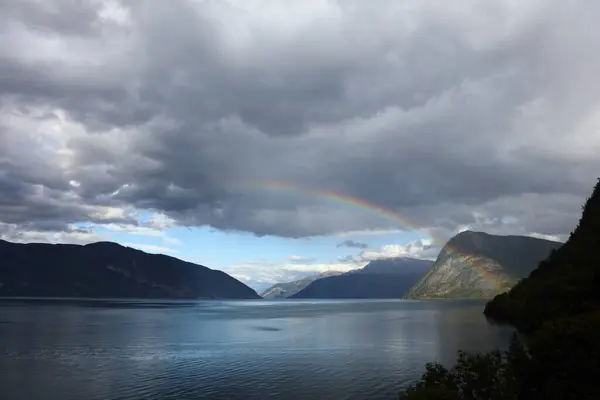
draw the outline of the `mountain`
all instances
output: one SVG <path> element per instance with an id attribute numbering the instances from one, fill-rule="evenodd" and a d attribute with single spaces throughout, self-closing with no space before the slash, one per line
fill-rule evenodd
<path id="1" fill-rule="evenodd" d="M 600 373 L 600 304 L 600 262 L 598 256 L 600 245 L 600 179 L 584 206 L 579 223 L 564 245 L 550 254 L 528 277 L 522 280 L 508 292 L 498 295 L 485 306 L 484 314 L 490 319 L 511 324 L 527 337 L 527 343 L 530 357 L 528 369 L 520 368 L 521 372 L 527 376 L 525 398 L 550 400 L 557 399 L 600 399 L 600 384 L 598 380 Z"/>
<path id="2" fill-rule="evenodd" d="M 600 262 L 598 256 L 598 249 L 600 249 L 600 179 L 591 196 L 586 202 L 578 225 L 564 245 L 550 254 L 548 258 L 540 263 L 537 269 L 520 282 L 507 293 L 500 294 L 487 304 L 484 312 L 488 317 L 515 325 L 519 330 L 526 333 L 536 330 L 549 321 L 595 311 L 600 312 Z M 600 323 L 600 313 L 597 319 Z"/>
<path id="3" fill-rule="evenodd" d="M 315 280 L 331 276 L 336 276 L 342 273 L 338 271 L 327 271 L 322 273 L 306 277 L 295 281 L 283 283 L 277 283 L 261 293 L 261 297 L 269 299 L 280 299 L 292 296 L 309 285 Z"/>
<path id="4" fill-rule="evenodd" d="M 539 262 L 548 256 L 552 250 L 560 247 L 563 243 L 524 236 L 503 236 L 493 235 L 481 232 L 466 231 L 458 234 L 448 241 L 429 270 L 406 294 L 404 298 L 413 299 L 444 298 L 490 298 L 514 286 L 519 280 L 529 275 Z"/>
<path id="5" fill-rule="evenodd" d="M 202 298 L 252 299 L 259 298 L 255 291 L 223 272 L 180 260 L 169 256 L 148 253 L 109 242 L 100 242 L 87 245 L 55 244 L 18 244 L 0 240 L 0 296 L 63 297 L 138 298 L 183 298 L 187 299 Z"/>
<path id="6" fill-rule="evenodd" d="M 407 258 L 391 258 L 372 261 L 363 268 L 355 270 L 336 276 L 319 279 L 313 282 L 304 289 L 295 294 L 291 298 L 398 298 L 419 279 L 431 265 L 432 261 Z"/>
<path id="7" fill-rule="evenodd" d="M 486 304 L 484 314 L 490 319 L 515 326 L 521 334 L 514 336 L 511 344 L 506 351 L 495 350 L 484 354 L 471 355 L 460 352 L 455 366 L 449 369 L 438 363 L 428 363 L 420 381 L 398 396 L 402 400 L 429 399 L 433 400 L 466 399 L 589 400 L 600 398 L 600 315 L 600 262 L 597 255 L 600 244 L 600 179 L 591 196 L 586 202 L 579 223 L 565 244 L 554 250 L 527 276 L 506 293 L 499 294 Z"/>

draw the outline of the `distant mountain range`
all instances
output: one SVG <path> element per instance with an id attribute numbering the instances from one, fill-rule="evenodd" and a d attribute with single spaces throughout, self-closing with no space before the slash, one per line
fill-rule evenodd
<path id="1" fill-rule="evenodd" d="M 261 298 L 254 290 L 223 272 L 180 260 L 166 255 L 151 254 L 109 242 L 100 242 L 83 246 L 62 244 L 19 244 L 0 240 L 0 296 L 63 297 L 79 297 L 215 299 L 248 299 Z M 362 268 L 344 273 L 330 271 L 291 282 L 276 284 L 262 293 L 263 298 L 400 298 L 415 299 L 490 298 L 513 287 L 521 279 L 527 277 L 552 250 L 560 247 L 563 243 L 523 236 L 497 236 L 481 232 L 465 231 L 450 239 L 439 254 L 435 262 L 411 258 L 391 258 L 372 261 Z"/>
<path id="2" fill-rule="evenodd" d="M 204 299 L 255 299 L 260 298 L 256 292 L 244 284 L 223 272 L 180 260 L 169 256 L 148 253 L 109 242 L 100 242 L 87 245 L 54 244 L 18 244 L 0 240 L 0 296 L 55 297 L 143 298 Z"/>
<path id="3" fill-rule="evenodd" d="M 403 296 L 408 299 L 457 298 L 490 298 L 513 287 L 519 280 L 526 277 L 537 267 L 538 263 L 546 258 L 552 250 L 560 247 L 563 243 L 524 236 L 503 236 L 493 235 L 481 232 L 465 231 L 450 239 L 439 254 L 435 262 L 423 277 Z"/>
<path id="4" fill-rule="evenodd" d="M 327 277 L 316 280 L 290 298 L 400 298 L 428 269 L 433 261 L 408 258 L 390 258 L 372 261 L 363 268 L 335 276 Z"/>
<path id="5" fill-rule="evenodd" d="M 296 281 L 275 284 L 261 293 L 261 297 L 268 299 L 280 299 L 292 296 L 301 290 L 305 288 L 314 281 L 323 278 L 342 274 L 342 272 L 336 271 L 327 271 L 322 273 L 308 276 Z"/>

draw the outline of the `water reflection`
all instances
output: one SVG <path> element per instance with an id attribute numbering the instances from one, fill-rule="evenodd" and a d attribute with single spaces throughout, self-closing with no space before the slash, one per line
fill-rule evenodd
<path id="1" fill-rule="evenodd" d="M 11 300 L 0 303 L 0 386 L 7 399 L 139 399 L 190 398 L 194 399 L 311 398 L 330 399 L 395 398 L 397 390 L 421 375 L 425 361 L 453 362 L 457 349 L 484 350 L 508 343 L 511 328 L 489 325 L 481 314 L 483 304 L 479 302 L 339 301 L 207 301 L 203 302 L 62 300 L 45 301 Z"/>

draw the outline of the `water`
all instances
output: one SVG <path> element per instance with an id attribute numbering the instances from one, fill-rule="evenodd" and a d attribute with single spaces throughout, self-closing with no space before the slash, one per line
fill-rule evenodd
<path id="1" fill-rule="evenodd" d="M 489 325 L 482 315 L 483 302 L 349 301 L 265 301 L 204 301 L 200 302 L 127 300 L 0 300 L 0 398 L 8 400 L 59 399 L 63 400 L 174 399 L 394 399 L 400 389 L 413 382 L 423 373 L 424 363 L 434 360 L 452 364 L 459 348 L 471 351 L 479 351 L 507 345 L 511 332 L 509 328 Z"/>

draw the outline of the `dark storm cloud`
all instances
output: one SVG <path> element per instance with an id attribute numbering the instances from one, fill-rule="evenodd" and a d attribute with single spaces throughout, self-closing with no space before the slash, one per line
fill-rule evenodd
<path id="1" fill-rule="evenodd" d="M 365 243 L 363 243 L 351 240 L 344 240 L 344 241 L 336 245 L 336 247 L 343 247 L 354 248 L 365 249 L 369 246 Z"/>
<path id="2" fill-rule="evenodd" d="M 599 5 L 579 0 L 557 7 L 540 1 L 483 3 L 465 0 L 444 6 L 432 1 L 416 1 L 409 6 L 392 1 L 364 2 L 273 2 L 261 7 L 252 2 L 13 1 L 0 4 L 0 166 L 0 222 L 30 230 L 64 230 L 76 222 L 137 224 L 132 210 L 162 212 L 183 226 L 210 225 L 219 229 L 296 237 L 354 230 L 433 227 L 447 235 L 466 225 L 488 231 L 563 234 L 573 229 L 581 204 L 598 174 L 600 81 L 595 78 L 600 56 L 589 50 L 600 45 Z M 305 194 L 305 190 L 287 191 L 259 186 L 260 181 L 281 181 L 315 190 L 327 190 L 364 199 L 412 221 L 401 227 L 394 220 Z"/>

